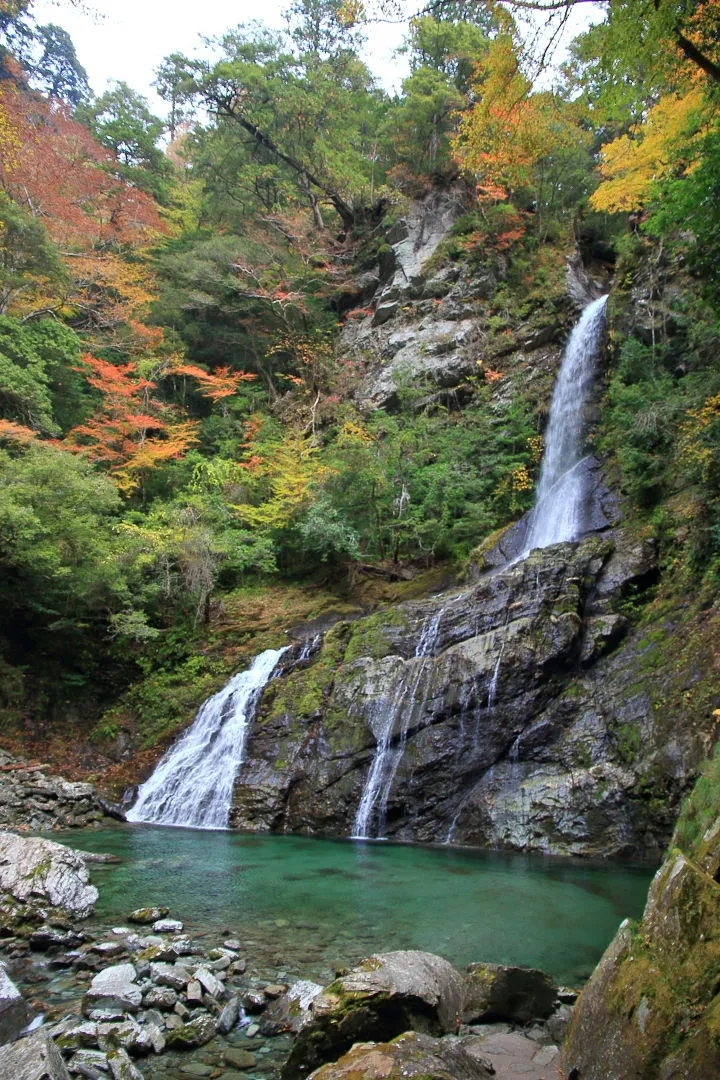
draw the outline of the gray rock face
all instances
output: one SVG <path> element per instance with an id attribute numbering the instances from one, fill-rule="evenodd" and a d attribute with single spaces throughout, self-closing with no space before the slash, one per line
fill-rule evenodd
<path id="1" fill-rule="evenodd" d="M 97 889 L 89 883 L 89 874 L 83 854 L 52 841 L 20 837 L 8 832 L 0 832 L 0 916 L 10 917 L 40 918 L 54 910 L 78 918 L 85 918 L 91 914 L 98 895 Z"/>
<path id="2" fill-rule="evenodd" d="M 0 1049 L 0 1076 L 8 1080 L 71 1080 L 58 1050 L 49 1037 L 43 1033 L 36 1033 Z"/>
<path id="3" fill-rule="evenodd" d="M 330 985 L 312 1001 L 311 1018 L 299 1031 L 283 1071 L 283 1080 L 295 1080 L 323 1062 L 332 1060 L 350 1048 L 353 1043 L 366 1038 L 385 1040 L 410 1029 L 436 1035 L 455 1031 L 459 1022 L 464 992 L 463 980 L 447 961 L 428 953 L 401 950 L 372 956 Z"/>
<path id="4" fill-rule="evenodd" d="M 477 1055 L 470 1054 L 461 1041 L 438 1039 L 415 1032 L 405 1032 L 388 1043 L 359 1043 L 334 1063 L 326 1064 L 311 1074 L 311 1080 L 376 1080 L 381 1077 L 385 1080 L 405 1080 L 410 1077 L 424 1080 L 489 1080 L 496 1072 Z"/>
<path id="5" fill-rule="evenodd" d="M 580 995 L 574 1009 L 564 1053 L 566 1068 L 574 1080 L 623 1080 L 630 1076 L 643 1080 L 702 1080 L 720 1075 L 720 1049 L 717 1036 L 717 1017 L 720 1013 L 720 991 L 718 987 L 718 943 L 720 939 L 720 885 L 717 868 L 720 857 L 720 816 L 692 841 L 687 853 L 673 848 L 651 884 L 644 914 L 638 927 L 625 920 Z M 707 786 L 696 801 L 707 812 L 707 801 L 717 808 L 717 791 L 708 796 Z"/>
<path id="6" fill-rule="evenodd" d="M 17 1037 L 30 1020 L 32 1013 L 20 992 L 8 975 L 2 963 L 0 963 L 0 1044 L 6 1043 Z"/>
<path id="7" fill-rule="evenodd" d="M 662 693 L 655 668 L 648 664 L 646 630 L 630 634 L 623 610 L 626 594 L 643 588 L 655 573 L 652 547 L 617 530 L 535 552 L 518 564 L 480 576 L 468 589 L 404 604 L 351 623 L 335 625 L 310 665 L 271 682 L 264 696 L 235 789 L 234 824 L 244 828 L 350 835 L 385 723 L 391 725 L 389 745 L 405 744 L 389 787 L 383 834 L 402 840 L 447 841 L 566 854 L 650 854 L 662 850 L 670 834 L 676 805 L 704 756 L 710 720 L 667 729 L 667 716 L 653 704 Z M 690 683 L 704 676 L 700 670 L 687 673 Z M 426 656 L 415 655 L 425 634 Z M 649 805 L 648 783 L 659 796 Z M 675 677 L 666 664 L 661 678 Z M 670 625 L 661 636 L 673 637 Z"/>
<path id="8" fill-rule="evenodd" d="M 35 830 L 48 830 L 57 826 L 65 828 L 85 826 L 92 822 L 102 820 L 109 808 L 97 794 L 92 785 L 85 783 L 71 782 L 57 776 L 49 775 L 40 767 L 25 763 L 4 752 L 0 751 L 0 818 L 0 827 L 29 826 Z M 113 817 L 117 815 L 113 808 Z"/>

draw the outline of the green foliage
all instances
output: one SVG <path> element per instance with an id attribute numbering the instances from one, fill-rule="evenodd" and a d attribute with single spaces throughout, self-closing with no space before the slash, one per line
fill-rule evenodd
<path id="1" fill-rule="evenodd" d="M 0 414 L 5 419 L 17 422 L 24 426 L 54 434 L 58 430 L 53 420 L 51 396 L 49 390 L 49 378 L 44 358 L 41 352 L 42 342 L 36 334 L 28 333 L 22 323 L 6 316 L 0 316 Z M 36 347 L 39 342 L 41 349 Z"/>
<path id="2" fill-rule="evenodd" d="M 28 213 L 0 191 L 0 314 L 5 314 L 10 303 L 15 299 L 39 277 L 57 281 L 65 276 L 59 256 L 42 222 Z"/>
<path id="3" fill-rule="evenodd" d="M 683 804 L 671 846 L 680 848 L 691 857 L 697 857 L 699 846 L 704 835 L 717 821 L 720 816 L 720 745 L 717 745 L 711 759 L 706 763 L 694 788 Z"/>
<path id="4" fill-rule="evenodd" d="M 80 63 L 70 36 L 62 27 L 51 23 L 37 28 L 35 35 L 36 49 L 39 55 L 32 63 L 31 71 L 33 84 L 49 97 L 60 99 L 75 108 L 90 97 L 91 92 L 86 71 Z"/>
<path id="5" fill-rule="evenodd" d="M 112 151 L 119 163 L 120 171 L 124 177 L 162 201 L 167 198 L 166 184 L 170 171 L 170 164 L 156 144 L 165 125 L 150 112 L 146 99 L 131 89 L 125 82 L 119 81 L 109 90 L 89 104 L 82 105 L 77 111 L 77 118 L 87 125 L 100 143 Z"/>

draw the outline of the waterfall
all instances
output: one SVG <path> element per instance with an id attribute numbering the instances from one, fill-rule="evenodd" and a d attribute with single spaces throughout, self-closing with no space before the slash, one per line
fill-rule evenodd
<path id="1" fill-rule="evenodd" d="M 553 397 L 549 421 L 545 436 L 545 452 L 542 464 L 535 505 L 526 537 L 523 557 L 535 549 L 566 541 L 576 540 L 582 535 L 584 524 L 583 518 L 587 492 L 587 481 L 583 463 L 584 413 L 604 330 L 607 295 L 587 305 L 568 341 Z"/>
<path id="2" fill-rule="evenodd" d="M 227 829 L 235 777 L 243 758 L 248 728 L 262 692 L 285 649 L 267 650 L 256 657 L 249 669 L 235 675 L 223 689 L 202 704 L 193 723 L 174 746 L 168 750 L 148 780 L 141 785 L 136 803 L 127 815 L 127 821 L 210 829 Z"/>
<path id="3" fill-rule="evenodd" d="M 423 623 L 414 656 L 414 666 L 406 665 L 396 683 L 388 705 L 379 715 L 373 717 L 373 731 L 377 740 L 375 752 L 355 818 L 352 839 L 371 839 L 373 823 L 376 837 L 382 838 L 388 800 L 397 769 L 403 756 L 416 696 L 425 667 L 424 659 L 432 655 L 438 638 L 442 618 L 448 607 L 464 594 L 452 598 L 435 616 L 428 616 Z M 400 729 L 395 739 L 397 722 L 400 715 Z"/>

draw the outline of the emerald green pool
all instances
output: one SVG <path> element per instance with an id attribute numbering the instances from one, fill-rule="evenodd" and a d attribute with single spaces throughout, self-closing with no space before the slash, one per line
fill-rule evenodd
<path id="1" fill-rule="evenodd" d="M 641 914 L 651 874 L 649 869 L 575 860 L 458 849 L 202 831 L 144 826 L 122 826 L 62 837 L 78 849 L 119 855 L 121 864 L 92 866 L 92 876 L 101 893 L 96 915 L 104 924 L 121 925 L 132 908 L 162 903 L 193 932 L 225 930 L 240 938 L 257 969 L 324 981 L 336 967 L 346 966 L 374 951 L 411 947 L 438 953 L 459 967 L 478 960 L 542 967 L 564 983 L 574 984 L 587 976 L 623 919 Z"/>

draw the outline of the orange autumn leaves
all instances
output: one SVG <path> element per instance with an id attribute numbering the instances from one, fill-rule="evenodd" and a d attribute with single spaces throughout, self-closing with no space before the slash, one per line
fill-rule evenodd
<path id="1" fill-rule="evenodd" d="M 27 89 L 18 70 L 0 83 L 0 189 L 30 216 L 41 221 L 58 250 L 65 272 L 61 280 L 38 277 L 18 290 L 12 313 L 24 318 L 41 310 L 64 316 L 71 314 L 89 332 L 134 353 L 152 346 L 162 334 L 144 324 L 143 314 L 156 294 L 154 279 L 143 258 L 146 247 L 166 229 L 153 197 L 121 178 L 114 155 L 93 138 L 89 130 L 72 118 L 68 106 Z"/>
<path id="2" fill-rule="evenodd" d="M 94 416 L 70 431 L 64 440 L 48 440 L 53 446 L 82 455 L 106 468 L 122 492 L 130 493 L 137 487 L 143 476 L 167 461 L 180 458 L 198 441 L 199 422 L 187 419 L 176 406 L 169 405 L 156 396 L 158 377 L 178 373 L 196 379 L 201 394 L 215 403 L 236 393 L 241 383 L 254 379 L 255 375 L 223 367 L 212 373 L 190 364 L 157 365 L 155 377 L 144 376 L 136 363 L 115 364 L 86 353 L 81 359 L 81 369 L 89 383 L 102 397 Z M 38 438 L 38 432 L 11 421 L 0 420 L 0 439 L 27 445 Z"/>
<path id="3" fill-rule="evenodd" d="M 453 140 L 453 151 L 459 164 L 475 177 L 480 202 L 498 202 L 506 200 L 509 193 L 531 184 L 534 170 L 538 163 L 575 144 L 580 146 L 588 140 L 576 120 L 572 106 L 548 92 L 532 93 L 532 82 L 521 70 L 515 44 L 510 34 L 502 34 L 493 39 L 487 55 L 476 70 L 472 88 L 472 105 L 460 115 L 458 131 Z"/>

